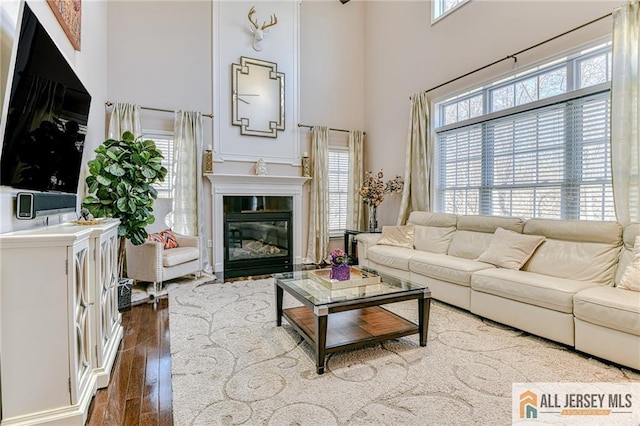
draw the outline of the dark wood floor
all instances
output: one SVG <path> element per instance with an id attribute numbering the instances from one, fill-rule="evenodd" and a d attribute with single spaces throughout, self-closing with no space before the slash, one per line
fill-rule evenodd
<path id="1" fill-rule="evenodd" d="M 111 380 L 108 387 L 98 391 L 92 402 L 87 421 L 88 425 L 173 425 L 172 403 L 171 367 L 168 302 L 166 298 L 159 301 L 155 309 L 153 304 L 137 305 L 122 314 L 124 336 L 112 372 Z"/>

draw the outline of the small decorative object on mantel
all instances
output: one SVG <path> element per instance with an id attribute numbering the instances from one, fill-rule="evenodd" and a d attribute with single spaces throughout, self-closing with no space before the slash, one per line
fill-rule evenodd
<path id="1" fill-rule="evenodd" d="M 344 251 L 340 249 L 334 249 L 330 254 L 330 260 L 331 266 L 330 279 L 334 279 L 340 281 L 345 281 L 350 279 L 350 266 L 348 263 L 348 257 Z"/>
<path id="2" fill-rule="evenodd" d="M 212 146 L 208 144 L 208 147 L 204 152 L 203 173 L 208 174 L 214 173 L 213 172 L 213 165 L 212 150 Z"/>
<path id="3" fill-rule="evenodd" d="M 377 206 L 381 204 L 384 199 L 385 194 L 401 193 L 404 186 L 404 180 L 399 176 L 389 180 L 385 183 L 383 180 L 384 176 L 382 168 L 375 177 L 371 171 L 366 171 L 366 177 L 359 191 L 360 195 L 363 199 L 364 203 L 368 206 L 368 228 L 369 232 L 374 232 L 378 230 L 377 215 Z"/>
<path id="4" fill-rule="evenodd" d="M 308 153 L 309 152 L 304 152 L 302 159 L 302 176 L 305 177 L 311 177 L 310 163 L 310 159 Z"/>
<path id="5" fill-rule="evenodd" d="M 267 166 L 263 159 L 261 157 L 256 163 L 254 167 L 255 167 L 255 174 L 258 175 L 264 176 L 268 174 L 267 167 Z"/>

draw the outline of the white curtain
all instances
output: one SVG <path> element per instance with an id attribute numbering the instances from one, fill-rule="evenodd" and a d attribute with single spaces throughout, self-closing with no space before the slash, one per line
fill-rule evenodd
<path id="1" fill-rule="evenodd" d="M 640 221 L 640 106 L 640 4 L 638 0 L 633 0 L 613 11 L 613 65 L 611 97 L 612 97 L 611 144 L 613 191 L 617 220 L 624 225 Z"/>
<path id="2" fill-rule="evenodd" d="M 411 96 L 411 110 L 406 151 L 404 185 L 400 209 L 397 222 L 398 226 L 406 223 L 411 211 L 430 211 L 431 170 L 433 151 L 429 138 L 429 117 L 428 100 L 425 92 L 420 92 Z"/>
<path id="3" fill-rule="evenodd" d="M 364 214 L 363 201 L 359 194 L 359 190 L 363 182 L 364 170 L 363 166 L 364 162 L 363 154 L 364 132 L 357 130 L 355 131 L 349 131 L 349 138 L 348 142 L 349 152 L 349 177 L 347 217 L 346 224 L 348 229 L 360 230 L 364 229 Z"/>
<path id="4" fill-rule="evenodd" d="M 328 254 L 329 239 L 328 210 L 329 193 L 328 188 L 328 170 L 329 130 L 327 126 L 314 126 L 311 132 L 312 136 L 312 144 L 311 148 L 312 156 L 311 160 L 312 166 L 310 192 L 310 203 L 309 228 L 307 254 L 307 259 L 314 263 L 319 264 L 325 259 Z"/>
<path id="5" fill-rule="evenodd" d="M 200 112 L 182 111 L 176 111 L 174 122 L 174 151 L 172 207 L 172 229 L 179 234 L 194 236 L 200 236 L 202 270 L 209 271 L 208 258 L 204 238 L 204 204 L 202 174 L 202 159 L 200 154 L 203 148 L 203 129 L 202 116 Z"/>
<path id="6" fill-rule="evenodd" d="M 142 135 L 142 131 L 140 119 L 140 107 L 137 105 L 126 103 L 116 103 L 110 116 L 108 138 L 120 140 L 124 131 L 131 131 L 136 138 Z"/>

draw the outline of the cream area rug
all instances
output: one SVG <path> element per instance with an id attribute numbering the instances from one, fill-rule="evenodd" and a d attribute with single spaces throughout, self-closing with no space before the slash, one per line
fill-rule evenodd
<path id="1" fill-rule="evenodd" d="M 191 274 L 171 280 L 165 281 L 160 288 L 155 289 L 153 283 L 145 282 L 135 282 L 131 292 L 131 302 L 132 306 L 150 302 L 155 298 L 161 298 L 165 297 L 172 291 L 180 286 L 187 285 L 198 285 L 207 282 L 211 282 L 216 280 L 216 276 L 209 273 L 202 272 L 200 276 L 196 276 Z"/>
<path id="2" fill-rule="evenodd" d="M 283 320 L 283 327 L 276 327 L 273 279 L 180 286 L 169 293 L 169 300 L 174 421 L 176 425 L 327 425 L 511 424 L 511 391 L 513 382 L 636 382 L 640 380 L 638 372 L 603 363 L 566 347 L 481 318 L 462 310 L 434 301 L 431 308 L 427 346 L 421 348 L 415 335 L 328 356 L 325 375 L 317 375 L 312 348 Z M 417 322 L 417 301 L 408 301 L 386 306 L 409 319 Z M 285 307 L 299 304 L 285 293 Z"/>

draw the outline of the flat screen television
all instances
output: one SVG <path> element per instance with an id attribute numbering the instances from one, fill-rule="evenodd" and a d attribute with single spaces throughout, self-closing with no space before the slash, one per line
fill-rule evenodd
<path id="1" fill-rule="evenodd" d="M 91 97 L 87 90 L 30 8 L 25 4 L 21 22 L 13 74 L 10 87 L 10 96 L 0 159 L 0 185 L 21 189 L 48 192 L 77 193 L 87 126 Z"/>

